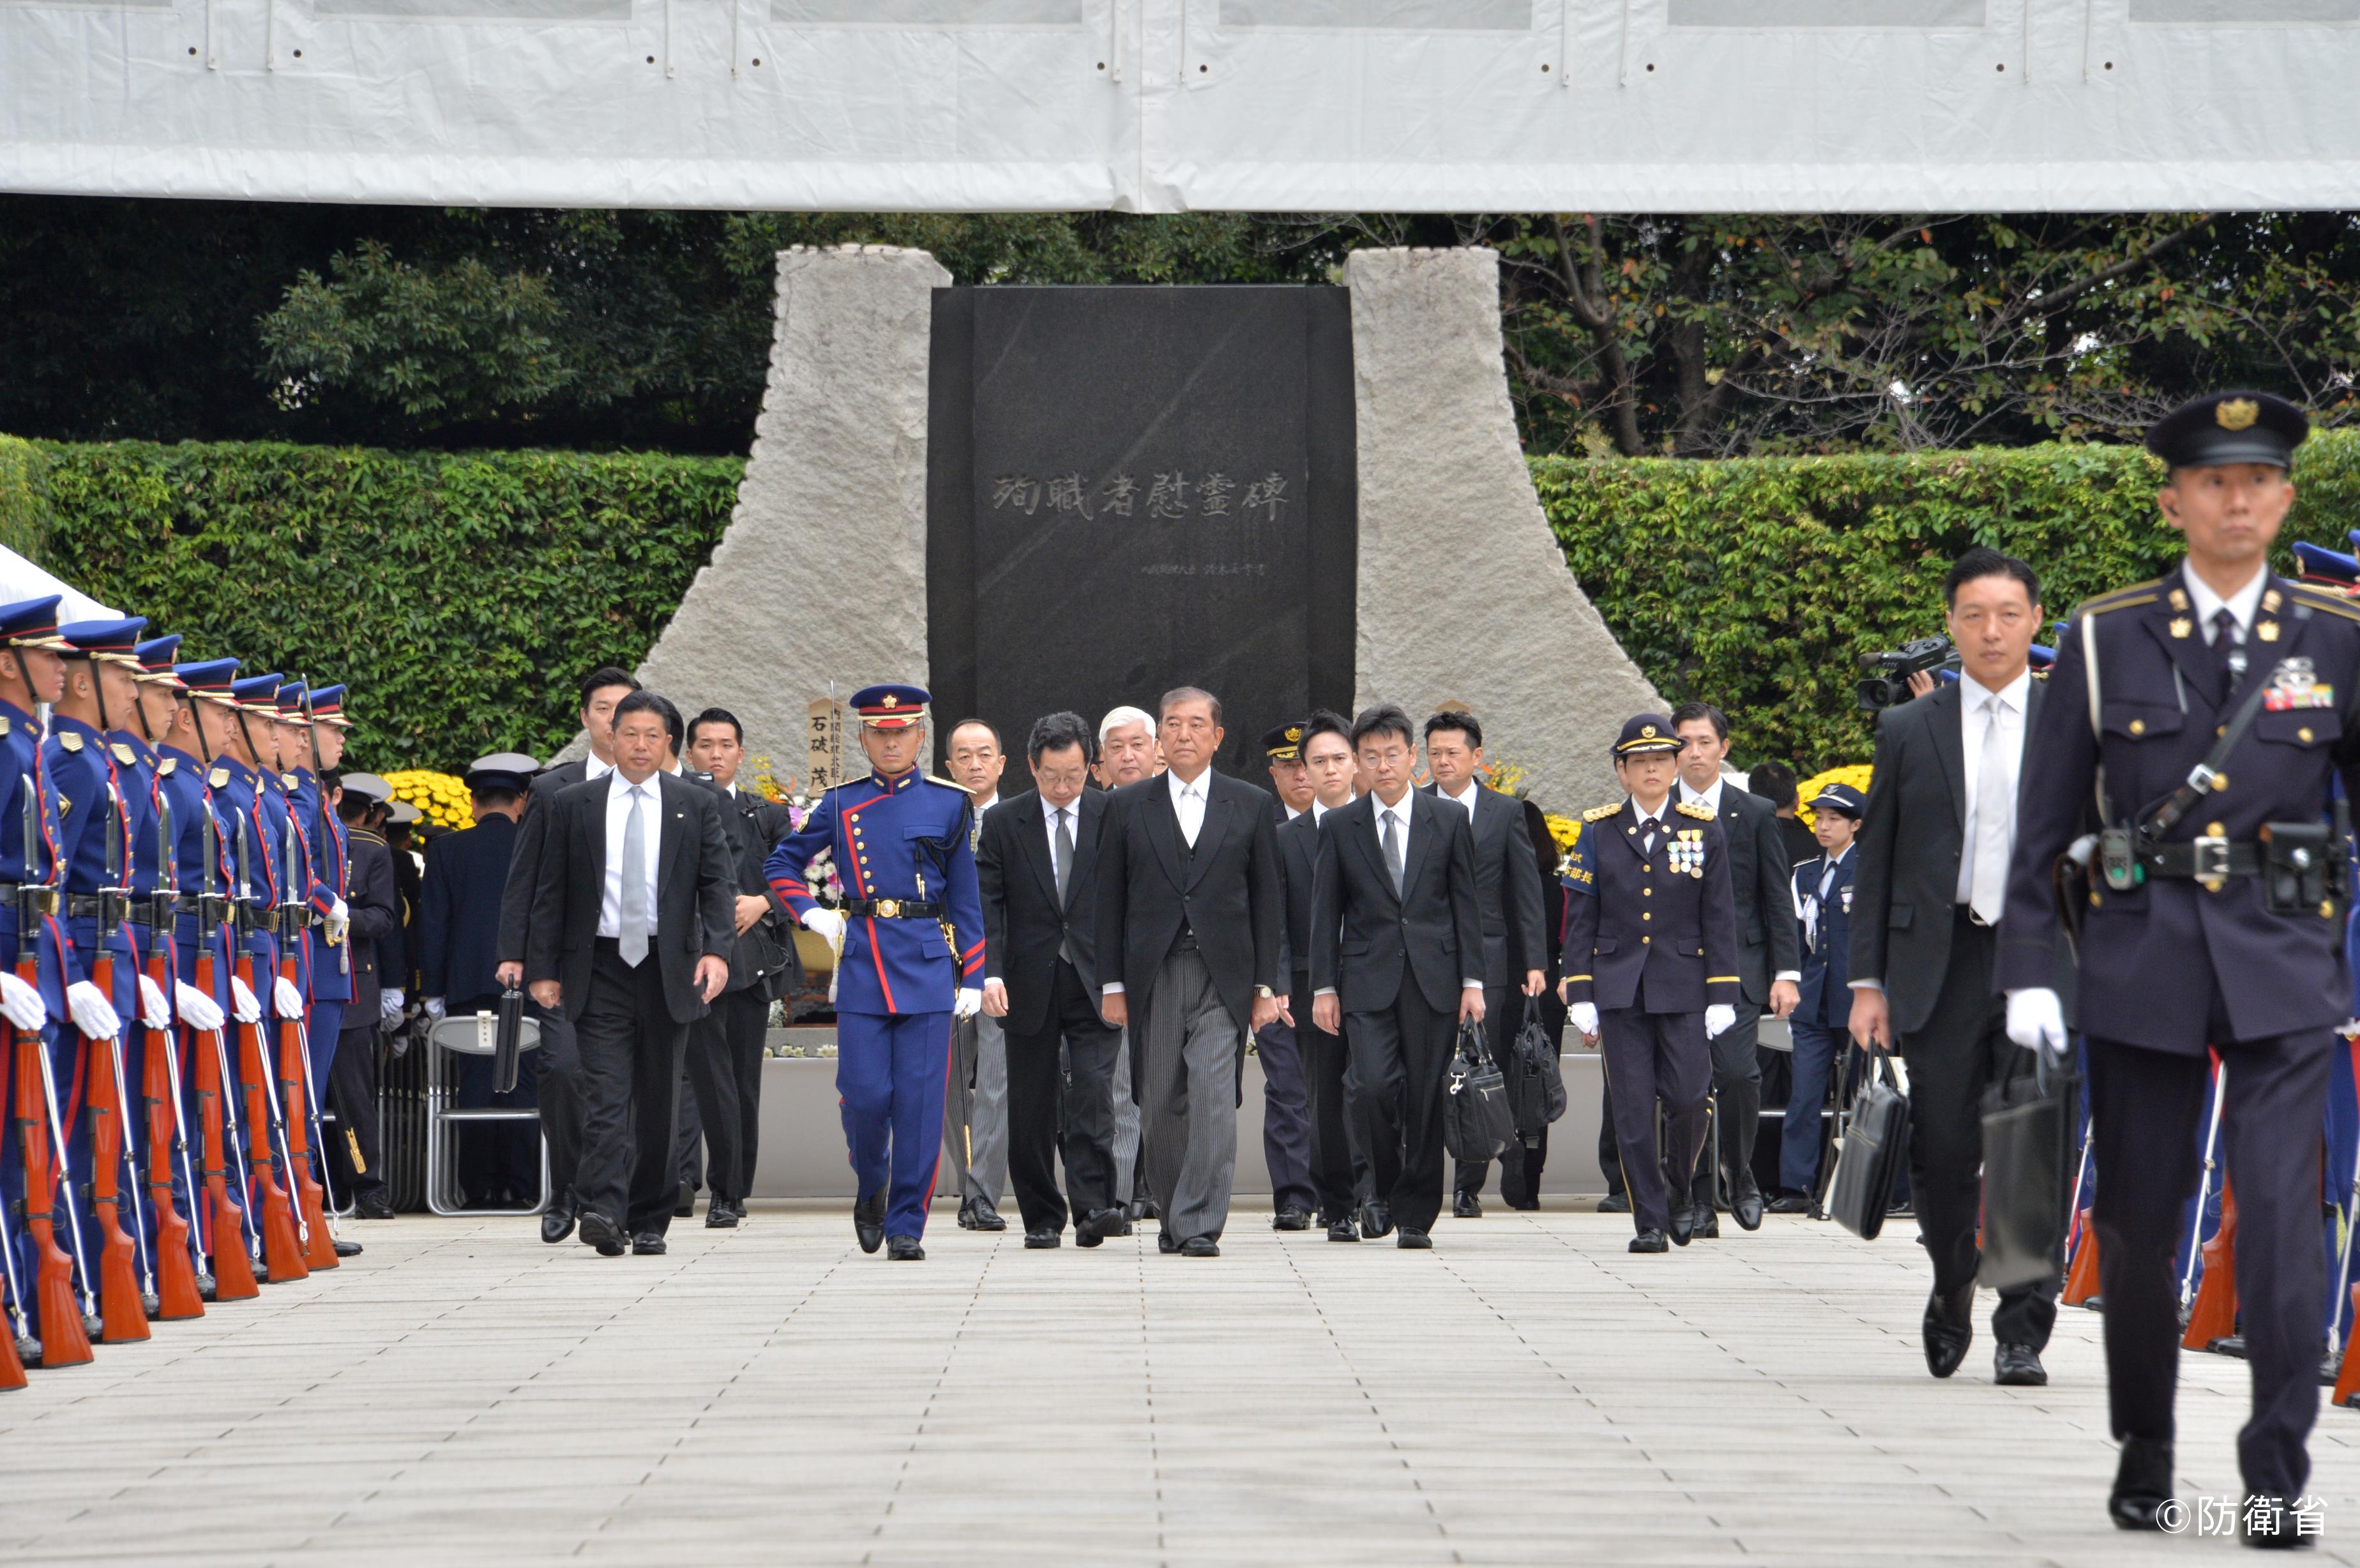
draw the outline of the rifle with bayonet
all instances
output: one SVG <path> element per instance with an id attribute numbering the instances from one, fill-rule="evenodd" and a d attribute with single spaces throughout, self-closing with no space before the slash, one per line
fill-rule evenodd
<path id="1" fill-rule="evenodd" d="M 267 1138 L 277 1142 L 279 1160 L 292 1180 L 293 1163 L 268 1082 L 269 1069 L 259 1023 L 239 1022 L 238 1075 L 245 1095 L 246 1126 L 249 1129 L 249 1203 L 260 1206 L 266 1278 L 272 1283 L 309 1276 L 300 1217 L 275 1172 L 268 1141 L 257 1146 L 253 1140 Z M 251 879 L 252 844 L 243 811 L 237 821 L 236 895 L 234 904 L 235 975 L 246 989 L 258 996 L 250 938 L 257 925 Z"/>
<path id="2" fill-rule="evenodd" d="M 137 1155 L 133 1147 L 120 1029 L 126 1025 L 118 1018 L 116 1035 L 84 1035 L 85 1094 L 92 1151 L 91 1200 L 100 1236 L 99 1296 L 104 1343 L 124 1343 L 149 1338 L 146 1302 L 152 1290 L 152 1272 L 146 1268 L 145 1236 L 137 1208 Z M 89 968 L 91 984 L 111 1002 L 115 995 L 114 940 L 127 898 L 121 850 L 122 809 L 110 778 L 100 828 L 104 840 L 104 876 L 97 896 L 96 937 Z M 127 1190 L 131 1214 L 126 1215 L 126 1186 L 122 1177 L 127 1164 L 134 1174 Z"/>
<path id="3" fill-rule="evenodd" d="M 53 1072 L 41 1031 L 11 1027 L 16 1053 L 14 1095 L 18 1155 L 23 1168 L 24 1218 L 34 1252 L 34 1290 L 39 1334 L 38 1366 L 49 1367 L 78 1365 L 93 1359 L 86 1312 L 87 1292 L 76 1293 L 80 1243 L 60 1131 Z M 57 908 L 57 887 L 36 881 L 43 840 L 34 779 L 20 775 L 23 801 L 24 878 L 17 888 L 19 939 L 15 972 L 25 984 L 38 987 L 38 932 Z M 73 1255 L 57 1246 L 55 1214 L 60 1186 L 64 1189 Z"/>
<path id="4" fill-rule="evenodd" d="M 278 1084 L 288 1143 L 290 1180 L 302 1209 L 307 1266 L 314 1270 L 340 1266 L 325 1211 L 323 1189 L 311 1150 L 317 1108 L 311 1091 L 307 1028 L 301 1012 L 278 1017 Z M 283 828 L 280 869 L 280 899 L 277 909 L 279 937 L 278 982 L 300 992 L 298 960 L 311 911 L 304 897 L 304 877 L 300 870 L 299 834 L 291 809 Z"/>
<path id="5" fill-rule="evenodd" d="M 211 1030 L 211 1051 L 198 1055 L 195 1076 L 204 1166 L 204 1189 L 210 1211 L 207 1250 L 213 1261 L 215 1300 L 244 1300 L 260 1294 L 252 1262 L 261 1250 L 261 1235 L 244 1195 L 233 1195 L 231 1183 L 248 1167 L 239 1136 L 236 1105 L 228 1087 L 234 1083 L 225 1028 Z M 201 825 L 201 879 L 197 910 L 194 986 L 214 999 L 223 995 L 214 944 L 227 909 L 218 876 L 219 831 L 208 801 Z"/>
<path id="6" fill-rule="evenodd" d="M 176 1030 L 169 1025 L 147 1030 L 141 1089 L 147 1115 L 148 1202 L 154 1223 L 158 1315 L 168 1320 L 202 1316 L 204 1301 L 215 1289 L 191 1225 L 181 1214 L 175 1197 L 176 1182 L 193 1213 L 199 1191 L 190 1161 Z M 169 797 L 158 787 L 152 796 L 157 812 L 157 880 L 148 903 L 148 942 L 143 972 L 148 982 L 169 1001 L 175 996 L 172 957 L 177 900 L 175 848 Z"/>

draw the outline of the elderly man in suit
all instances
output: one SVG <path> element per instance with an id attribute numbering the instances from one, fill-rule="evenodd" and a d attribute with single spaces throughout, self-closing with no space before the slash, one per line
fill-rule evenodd
<path id="1" fill-rule="evenodd" d="M 1993 985 L 2027 736 L 2038 723 L 2048 688 L 2030 678 L 2029 649 L 2042 618 L 2038 577 L 2026 562 L 1981 546 L 1961 555 L 1943 581 L 1950 631 L 1962 662 L 1960 680 L 1881 714 L 1874 771 L 1856 853 L 1849 963 L 1849 1032 L 1857 1044 L 1897 1045 L 1910 1073 L 1910 1186 L 1935 1280 L 1921 1328 L 1929 1371 L 1946 1378 L 1960 1366 L 1972 1341 L 1981 1196 L 1983 1091 L 2026 1067 L 2005 1033 L 2005 1005 Z M 1993 1316 L 1996 1383 L 2038 1387 L 2048 1380 L 2040 1357 L 2056 1316 L 2054 1282 L 2003 1289 Z"/>
<path id="2" fill-rule="evenodd" d="M 953 1062 L 945 1094 L 944 1149 L 948 1167 L 941 1184 L 960 1196 L 957 1222 L 962 1228 L 1000 1232 L 1007 1225 L 997 1206 L 1010 1171 L 1009 1072 L 1004 1028 L 987 1009 L 954 1023 Z M 984 720 L 968 717 L 952 725 L 947 733 L 945 766 L 948 780 L 968 792 L 977 833 L 1002 801 L 999 785 L 1008 761 L 997 729 Z"/>
<path id="3" fill-rule="evenodd" d="M 981 823 L 977 865 L 987 943 L 983 1012 L 1002 1021 L 1007 1049 L 1009 1169 L 1030 1249 L 1059 1246 L 1069 1209 L 1054 1181 L 1060 1131 L 1077 1244 L 1094 1247 L 1128 1224 L 1114 1195 L 1112 1075 L 1121 1036 L 1098 1014 L 1099 972 L 1096 950 L 1098 843 L 1108 797 L 1087 788 L 1095 738 L 1080 715 L 1060 711 L 1035 721 L 1025 751 L 1037 789 L 1004 801 Z M 1071 1093 L 1065 1092 L 1060 1048 L 1071 1073 Z"/>
<path id="4" fill-rule="evenodd" d="M 1103 789 L 1110 790 L 1139 782 L 1164 771 L 1154 716 L 1134 706 L 1119 705 L 1102 716 L 1098 728 L 1098 756 L 1092 773 Z M 1127 1035 L 1118 1051 L 1112 1084 L 1116 1125 L 1112 1143 L 1117 1202 L 1126 1208 L 1127 1220 L 1146 1216 L 1153 1206 L 1138 1188 L 1137 1171 L 1141 1137 L 1140 1110 L 1131 1082 L 1132 1057 Z"/>
<path id="5" fill-rule="evenodd" d="M 1181 686 L 1163 698 L 1157 730 L 1168 772 L 1115 790 L 1100 843 L 1098 953 L 1104 967 L 1102 1011 L 1109 1023 L 1131 1028 L 1133 1081 L 1142 1114 L 1142 1173 L 1161 1214 L 1160 1250 L 1215 1258 L 1229 1212 L 1236 1155 L 1236 1117 L 1244 1041 L 1277 1016 L 1276 985 L 1283 910 L 1269 792 L 1216 771 L 1212 763 L 1224 737 L 1218 699 L 1197 688 Z"/>
<path id="6" fill-rule="evenodd" d="M 1362 1234 L 1372 1240 L 1399 1226 L 1398 1248 L 1431 1249 L 1431 1226 L 1441 1207 L 1445 1156 L 1441 1113 L 1456 1026 L 1484 1019 L 1483 938 L 1471 824 L 1457 803 L 1412 789 L 1415 734 L 1406 713 L 1390 703 L 1361 712 L 1353 724 L 1354 748 L 1371 792 L 1321 821 L 1313 909 L 1313 1011 L 1319 1028 L 1344 1034 L 1349 1048 L 1348 1092 L 1371 1167 L 1371 1192 L 1362 1210 Z"/>
<path id="7" fill-rule="evenodd" d="M 1743 1229 L 1760 1226 L 1765 1204 L 1753 1167 L 1763 1088 L 1758 1037 L 1761 1016 L 1786 1018 L 1798 1000 L 1801 965 L 1800 932 L 1792 914 L 1790 858 L 1773 803 L 1744 789 L 1727 787 L 1721 771 L 1730 748 L 1728 721 L 1720 709 L 1694 701 L 1675 707 L 1670 718 L 1681 745 L 1678 800 L 1711 811 L 1726 840 L 1737 930 L 1741 996 L 1733 1023 L 1710 1041 L 1721 1181 L 1716 1182 L 1714 1150 L 1708 1149 L 1692 1180 L 1695 1237 L 1718 1237 L 1716 1186 L 1726 1191 L 1730 1209 Z"/>
<path id="8" fill-rule="evenodd" d="M 1512 993 L 1536 999 L 1547 985 L 1540 868 L 1527 828 L 1522 802 L 1482 783 L 1483 745 L 1480 720 L 1462 709 L 1445 709 L 1430 715 L 1422 727 L 1434 794 L 1467 811 L 1473 835 L 1478 902 L 1483 926 L 1482 973 L 1485 987 L 1485 1029 L 1491 1051 L 1516 1088 L 1510 1044 L 1523 1010 L 1510 1006 Z M 1461 1161 L 1457 1164 L 1453 1204 L 1455 1218 L 1480 1218 L 1480 1194 L 1488 1176 L 1490 1161 Z M 1515 1142 L 1502 1157 L 1502 1193 L 1523 1182 L 1520 1170 L 1512 1180 L 1508 1166 L 1523 1160 L 1523 1146 Z"/>
<path id="9" fill-rule="evenodd" d="M 633 691 L 614 711 L 615 770 L 605 778 L 574 785 L 556 797 L 543 845 L 525 968 L 534 1000 L 574 1023 L 581 1057 L 584 1095 L 583 1147 L 575 1181 L 581 1237 L 604 1256 L 663 1254 L 672 1212 L 676 1101 L 689 1026 L 728 983 L 737 869 L 717 790 L 661 770 L 672 738 L 661 702 L 650 692 Z"/>
<path id="10" fill-rule="evenodd" d="M 1288 985 L 1286 1007 L 1306 1085 L 1311 1129 L 1311 1179 L 1318 1206 L 1316 1216 L 1331 1242 L 1360 1242 L 1359 1210 L 1369 1195 L 1370 1164 L 1353 1129 L 1346 1088 L 1347 1042 L 1336 1029 L 1321 1028 L 1314 1017 L 1311 983 L 1313 899 L 1318 849 L 1318 824 L 1328 813 L 1352 802 L 1355 767 L 1349 723 L 1336 713 L 1319 709 L 1301 724 L 1299 746 L 1315 792 L 1311 808 L 1282 825 L 1276 835 L 1277 856 L 1284 887 L 1284 920 L 1282 970 Z"/>

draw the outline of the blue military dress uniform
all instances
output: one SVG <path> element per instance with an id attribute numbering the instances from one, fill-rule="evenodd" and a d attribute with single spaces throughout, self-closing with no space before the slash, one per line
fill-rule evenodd
<path id="1" fill-rule="evenodd" d="M 282 775 L 288 808 L 296 830 L 311 921 L 302 932 L 298 982 L 309 1005 L 308 1054 L 314 1090 L 323 1094 L 341 1030 L 344 1007 L 350 997 L 349 953 L 326 940 L 325 920 L 344 894 L 346 848 L 342 823 L 325 805 L 308 760 L 299 760 Z M 343 687 L 328 688 L 308 695 L 301 682 L 282 684 L 277 699 L 282 722 L 310 724 L 318 700 L 332 693 L 340 704 Z"/>
<path id="2" fill-rule="evenodd" d="M 955 993 L 980 985 L 986 946 L 970 826 L 971 803 L 964 789 L 912 770 L 890 780 L 875 774 L 828 790 L 800 829 L 770 853 L 764 872 L 772 890 L 801 918 L 818 907 L 806 879 L 807 868 L 824 851 L 831 855 L 846 891 L 847 923 L 836 973 L 837 1083 L 850 1157 L 862 1202 L 888 1193 L 883 1225 L 890 1237 L 922 1237 L 940 1153 Z M 852 701 L 865 723 L 922 720 L 927 694 L 915 687 L 865 688 Z"/>
<path id="3" fill-rule="evenodd" d="M 1792 1041 L 1792 1080 L 1781 1136 L 1779 1185 L 1784 1192 L 1807 1195 L 1815 1192 L 1822 1141 L 1820 1116 L 1831 1070 L 1847 1035 L 1851 1001 L 1848 960 L 1852 893 L 1858 856 L 1851 845 L 1831 866 L 1824 855 L 1796 866 L 1792 882 L 1795 905 L 1801 915 L 1806 945 L 1798 1005 L 1788 1018 Z M 1864 800 L 1848 787 L 1834 786 L 1809 803 L 1814 811 L 1841 809 L 1857 818 L 1864 812 Z"/>
<path id="4" fill-rule="evenodd" d="M 1619 1153 L 1637 1234 L 1662 1233 L 1685 1245 L 1688 1233 L 1674 1224 L 1666 1191 L 1685 1192 L 1706 1133 L 1710 1062 L 1704 1013 L 1710 1006 L 1734 1006 L 1740 999 L 1735 920 L 1725 837 L 1711 809 L 1677 800 L 1676 787 L 1650 827 L 1632 799 L 1587 811 L 1561 878 L 1567 890 L 1562 962 L 1568 1004 L 1593 1003 L 1600 1014 L 1600 1047 L 1609 1083 Z M 1671 724 L 1662 715 L 1640 714 L 1626 723 L 1614 748 L 1618 758 L 1679 749 Z M 1668 1123 L 1664 1152 L 1658 1162 L 1655 1116 L 1659 1098 Z"/>
<path id="5" fill-rule="evenodd" d="M 2256 562 L 2256 577 L 2213 618 L 2200 613 L 2199 581 L 2189 568 L 2085 602 L 2065 626 L 2046 704 L 2027 741 L 1995 982 L 2009 994 L 2057 990 L 2058 862 L 2088 833 L 2142 824 L 2191 778 L 2248 698 L 2261 698 L 2250 728 L 2220 767 L 2212 789 L 2165 830 L 2097 841 L 2086 871 L 2069 860 L 2080 928 L 2078 1020 L 2085 1032 L 2095 1166 L 2095 1203 L 2113 1431 L 2125 1442 L 2110 1512 L 2127 1528 L 2161 1529 L 2156 1511 L 2169 1496 L 2179 1320 L 2172 1276 L 2188 1199 L 2195 1191 L 2209 1047 L 2222 1059 L 2222 1142 L 2239 1211 L 2235 1282 L 2255 1395 L 2237 1448 L 2247 1493 L 2284 1505 L 2305 1487 L 2323 1348 L 2321 1127 L 2333 1053 L 2354 997 L 2344 942 L 2351 906 L 2346 843 L 2321 842 L 2338 777 L 2347 800 L 2360 788 L 2360 606 L 2334 593 L 2278 578 Z M 2199 398 L 2158 423 L 2147 442 L 2175 473 L 2257 463 L 2286 468 L 2308 425 L 2300 410 L 2268 394 L 2244 392 Z M 2268 868 L 2312 834 L 2313 887 Z"/>

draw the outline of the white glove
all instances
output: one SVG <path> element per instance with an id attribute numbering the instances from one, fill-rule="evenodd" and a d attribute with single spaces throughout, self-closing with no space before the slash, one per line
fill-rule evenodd
<path id="1" fill-rule="evenodd" d="M 293 984 L 282 976 L 274 981 L 273 993 L 275 1014 L 280 1019 L 290 1019 L 300 1017 L 304 1011 L 303 999 Z"/>
<path id="2" fill-rule="evenodd" d="M 1568 1018 L 1579 1033 L 1586 1037 L 1595 1037 L 1599 1033 L 1600 1020 L 1598 1008 L 1593 1002 L 1585 1001 L 1569 1004 Z"/>
<path id="3" fill-rule="evenodd" d="M 11 970 L 0 970 L 0 1015 L 20 1030 L 30 1032 L 39 1030 L 48 1020 L 46 1007 L 36 986 L 21 979 Z"/>
<path id="4" fill-rule="evenodd" d="M 112 1039 L 119 1034 L 122 1021 L 106 996 L 90 981 L 77 981 L 67 986 L 66 996 L 69 1011 L 75 1024 L 84 1035 L 93 1039 Z"/>
<path id="5" fill-rule="evenodd" d="M 804 928 L 821 936 L 833 946 L 840 946 L 847 924 L 845 917 L 838 911 L 819 907 L 815 907 L 802 918 Z"/>
<path id="6" fill-rule="evenodd" d="M 2059 995 L 2051 988 L 2034 987 L 2007 992 L 2005 1027 L 2008 1037 L 2020 1047 L 2035 1051 L 2046 1044 L 2054 1053 L 2062 1054 L 2068 1043 Z"/>
<path id="7" fill-rule="evenodd" d="M 142 1021 L 150 1029 L 169 1029 L 172 1021 L 172 1014 L 160 986 L 143 973 L 139 977 Z"/>
<path id="8" fill-rule="evenodd" d="M 1710 1006 L 1705 1010 L 1705 1027 L 1709 1040 L 1718 1037 L 1733 1027 L 1736 1017 L 1734 1006 L 1725 1004 Z"/>
<path id="9" fill-rule="evenodd" d="M 257 1023 L 261 1016 L 259 1002 L 251 990 L 241 979 L 234 975 L 230 979 L 232 996 L 232 1014 L 242 1025 Z"/>
<path id="10" fill-rule="evenodd" d="M 185 982 L 176 982 L 175 999 L 181 1020 L 199 1031 L 210 1032 L 220 1029 L 224 1021 L 224 1011 L 213 997 L 196 989 Z"/>
<path id="11" fill-rule="evenodd" d="M 400 1018 L 405 1007 L 406 999 L 404 992 L 399 988 L 387 987 L 381 989 L 380 1017 L 383 1021 L 390 1022 Z"/>
<path id="12" fill-rule="evenodd" d="M 349 929 L 349 909 L 344 899 L 338 898 L 334 902 L 325 922 L 325 932 L 330 945 L 340 944 L 344 942 Z"/>
<path id="13" fill-rule="evenodd" d="M 955 1018 L 963 1020 L 977 1016 L 981 1007 L 983 993 L 979 987 L 962 987 L 956 993 L 954 1007 Z"/>
<path id="14" fill-rule="evenodd" d="M 442 1021 L 446 1012 L 446 998 L 440 996 L 430 996 L 423 999 L 424 1012 L 431 1021 L 437 1022 Z"/>

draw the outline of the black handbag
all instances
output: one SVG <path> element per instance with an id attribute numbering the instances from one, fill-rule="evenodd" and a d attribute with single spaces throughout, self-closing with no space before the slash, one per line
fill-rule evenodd
<path id="1" fill-rule="evenodd" d="M 1865 1240 L 1874 1240 L 1882 1228 L 1906 1146 L 1908 1103 L 1905 1094 L 1885 1079 L 1891 1069 L 1890 1058 L 1880 1049 L 1874 1052 L 1870 1070 L 1852 1105 L 1839 1139 L 1837 1166 L 1830 1198 L 1831 1214 L 1842 1225 Z"/>
<path id="2" fill-rule="evenodd" d="M 1551 1038 L 1542 1019 L 1537 998 L 1527 997 L 1523 1021 L 1511 1048 L 1511 1058 L 1518 1071 L 1511 1094 L 1514 1134 L 1528 1140 L 1536 1138 L 1547 1125 L 1564 1116 L 1568 1104 L 1557 1041 Z"/>
<path id="3" fill-rule="evenodd" d="M 1443 1128 L 1447 1150 L 1455 1160 L 1466 1162 L 1486 1161 L 1501 1156 L 1515 1135 L 1514 1120 L 1500 1065 L 1491 1059 L 1480 1025 L 1463 1022 L 1459 1027 L 1456 1050 L 1447 1073 Z"/>
<path id="4" fill-rule="evenodd" d="M 519 1076 L 522 1025 L 525 996 L 521 989 L 508 988 L 500 996 L 495 1043 L 495 1093 L 511 1093 L 516 1088 Z"/>
<path id="5" fill-rule="evenodd" d="M 2061 1284 L 2071 1177 L 2077 1165 L 2073 1143 L 2080 1080 L 2069 1059 L 2052 1063 L 2045 1049 L 2037 1052 L 2036 1070 L 1987 1088 L 1983 1106 L 1983 1225 L 1977 1283 L 1996 1290 L 2045 1281 Z"/>

